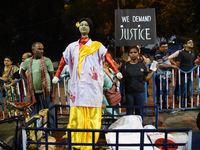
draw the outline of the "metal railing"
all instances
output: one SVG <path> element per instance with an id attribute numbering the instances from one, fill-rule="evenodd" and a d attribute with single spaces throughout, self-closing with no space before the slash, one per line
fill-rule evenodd
<path id="1" fill-rule="evenodd" d="M 58 128 L 58 118 L 60 117 L 56 117 L 56 128 L 45 128 L 25 127 L 20 127 L 22 128 L 23 146 L 23 150 L 26 150 L 26 145 L 29 144 L 46 145 L 46 149 L 48 149 L 48 145 L 64 145 L 68 147 L 68 150 L 71 150 L 73 145 L 82 145 L 91 146 L 93 150 L 95 149 L 95 146 L 103 146 L 108 148 L 109 146 L 113 147 L 117 150 L 122 146 L 133 146 L 133 147 L 137 146 L 141 150 L 145 149 L 146 146 L 161 146 L 166 150 L 170 147 L 183 146 L 187 146 L 189 150 L 191 150 L 192 146 L 192 130 L 191 128 L 183 129 L 76 129 Z M 71 140 L 71 133 L 73 132 L 88 132 L 92 133 L 92 142 L 90 143 L 73 143 Z M 168 133 L 170 133 L 171 132 L 183 132 L 183 133 L 187 132 L 188 136 L 188 142 L 186 143 L 167 143 Z M 160 144 L 157 144 L 145 143 L 144 140 L 147 135 L 145 134 L 149 132 L 160 132 L 164 133 L 164 142 Z M 111 144 L 112 143 L 98 143 L 100 142 L 95 143 L 95 132 L 99 132 L 101 134 L 106 134 L 112 132 L 116 133 L 116 142 Z M 29 130 L 40 130 L 45 132 L 45 142 L 37 141 L 26 141 L 26 132 Z M 67 137 L 67 142 L 61 142 L 59 141 L 55 143 L 49 142 L 48 141 L 48 135 L 49 131 L 62 132 L 66 132 L 68 136 Z M 140 139 L 138 143 L 133 141 L 132 143 L 120 143 L 119 140 L 120 136 L 119 133 L 139 133 L 139 137 Z M 61 107 L 68 107 L 70 106 L 60 105 L 56 105 L 49 109 L 53 109 L 58 110 L 60 106 Z M 157 106 L 146 106 L 148 107 L 152 107 L 157 110 Z M 62 115 L 56 113 L 55 116 L 57 116 Z M 158 117 L 158 113 L 153 117 Z M 116 107 L 110 107 L 114 109 Z M 143 114 L 141 118 L 144 118 Z M 145 105 L 143 109 L 146 107 Z M 54 111 L 57 112 L 59 111 Z"/>
<path id="2" fill-rule="evenodd" d="M 190 70 L 191 71 L 185 72 L 183 71 L 178 68 L 179 75 L 178 79 L 179 79 L 178 85 L 176 85 L 177 86 L 179 87 L 178 98 L 179 101 L 178 108 L 176 104 L 175 106 L 175 79 L 174 69 L 172 69 L 172 77 L 171 75 L 172 83 L 172 88 L 173 92 L 172 100 L 168 98 L 170 96 L 168 84 L 168 76 L 166 76 L 166 80 L 167 100 L 167 107 L 168 107 L 170 102 L 172 109 L 163 109 L 161 101 L 160 102 L 160 111 L 169 111 L 176 110 L 195 109 L 199 109 L 199 88 L 200 90 L 199 83 L 199 68 L 200 66 L 195 66 L 195 67 Z M 191 76 L 191 87 L 190 91 L 191 91 L 190 95 L 191 99 L 189 101 L 191 101 L 191 105 L 189 108 L 187 104 L 188 100 L 187 97 L 188 97 L 187 92 L 185 92 L 185 107 L 181 107 L 181 92 L 182 94 L 181 87 L 181 77 L 180 73 L 184 73 L 185 75 L 185 79 L 187 79 L 187 75 L 190 74 Z M 64 102 L 67 106 L 67 103 L 69 106 L 69 100 L 70 98 L 67 92 L 66 77 L 70 76 L 67 74 L 59 80 L 57 84 L 58 96 L 60 106 L 64 100 Z M 155 80 L 156 76 L 158 76 L 160 81 L 160 84 L 163 80 L 161 76 L 162 75 L 167 75 L 167 71 L 169 71 L 169 69 L 164 72 L 160 73 L 154 73 L 153 78 L 153 102 L 148 100 L 147 93 L 147 84 L 145 81 L 145 104 L 146 106 L 151 105 L 157 105 L 156 102 L 156 87 Z M 13 85 L 17 85 L 18 95 L 19 101 L 22 101 L 21 96 L 21 94 L 19 86 L 19 82 L 22 82 L 22 86 L 24 95 L 24 100 L 27 101 L 27 96 L 25 84 L 23 79 L 21 78 Z M 196 78 L 197 84 L 197 95 L 195 99 L 194 97 L 194 92 L 193 94 L 194 86 L 194 76 L 193 72 L 196 68 L 197 70 L 197 74 Z M 2 95 L 1 91 L 0 94 L 1 103 L 0 103 L 2 111 L 2 117 L 4 120 L 5 116 L 5 110 Z M 162 100 L 162 84 L 161 84 L 160 85 L 160 100 Z M 13 101 L 15 101 L 14 97 L 13 86 L 11 86 L 12 97 Z M 5 87 L 6 95 L 5 101 L 8 100 L 8 96 L 6 88 Z M 187 80 L 185 80 L 185 91 L 188 91 L 187 90 Z M 62 96 L 61 95 L 61 90 L 64 90 L 64 97 Z M 60 88 L 61 82 L 63 82 L 64 88 Z M 63 111 L 61 107 L 60 110 L 60 114 L 63 114 Z M 0 81 L 1 83 L 2 81 L 4 84 L 8 84 L 7 83 L 1 80 Z M 69 113 L 69 109 L 67 109 L 67 113 Z M 10 117 L 10 113 L 8 109 L 8 113 Z M 146 110 L 146 114 L 148 112 L 147 108 Z M 194 103 L 193 103 L 195 100 L 195 106 Z"/>
<path id="3" fill-rule="evenodd" d="M 18 81 L 17 79 L 17 83 L 16 81 L 14 85 L 13 83 L 13 86 L 9 87 L 11 88 L 11 91 L 12 101 L 16 101 L 14 97 L 14 86 L 17 86 L 17 91 L 19 102 L 26 101 L 27 103 L 27 96 L 25 84 L 24 80 L 21 77 Z M 2 117 L 3 119 L 7 118 L 5 116 L 5 105 L 6 105 L 5 101 L 8 101 L 9 97 L 8 99 L 8 93 L 7 88 L 3 88 L 5 90 L 6 98 L 7 99 L 3 100 L 2 92 L 0 92 L 0 97 L 1 103 L 0 103 L 2 111 Z M 22 94 L 20 90 L 20 85 L 21 83 L 21 87 L 23 90 L 24 100 L 22 100 Z M 0 80 L 0 82 L 2 82 L 4 84 L 8 85 L 8 83 L 2 80 Z M 7 111 L 9 117 L 11 117 L 10 109 L 8 109 L 8 113 Z M 2 91 L 2 86 L 1 88 L 0 86 L 0 91 Z"/>
<path id="4" fill-rule="evenodd" d="M 172 69 L 172 88 L 173 92 L 172 101 L 172 109 L 165 109 L 163 110 L 162 107 L 162 98 L 163 94 L 162 87 L 162 79 L 163 81 L 162 75 L 165 75 L 166 77 L 166 84 L 167 102 L 167 108 L 168 108 L 169 104 L 169 94 L 170 96 L 169 89 L 171 87 L 167 86 L 169 85 L 168 71 L 171 69 L 167 69 L 165 72 L 159 73 L 154 73 L 153 78 L 153 104 L 156 105 L 156 94 L 157 96 L 156 89 L 156 77 L 159 78 L 160 88 L 160 106 L 159 106 L 161 110 L 159 111 L 165 111 L 169 110 L 170 112 L 173 108 L 173 110 L 177 110 L 194 109 L 199 109 L 199 68 L 200 66 L 196 66 L 191 69 L 191 70 L 187 72 L 183 71 L 179 68 L 178 69 L 178 78 L 177 76 L 178 81 L 178 85 L 175 85 L 175 76 L 174 69 Z M 195 107 L 194 104 L 194 95 L 193 91 L 194 87 L 194 76 L 193 72 L 196 68 L 197 70 L 197 94 Z M 188 74 L 190 75 L 191 79 L 189 79 L 191 83 L 190 89 L 190 99 L 188 99 L 188 83 L 189 85 L 187 78 L 188 80 Z M 177 99 L 178 103 L 178 107 L 176 107 L 175 102 L 176 101 L 175 98 L 176 93 L 175 92 L 175 86 L 178 86 L 178 97 Z M 183 78 L 183 76 L 185 79 L 184 85 L 185 83 L 184 91 L 182 91 L 181 84 L 181 78 Z M 181 107 L 181 102 L 184 98 L 185 100 L 184 106 L 182 105 Z M 182 94 L 185 91 L 184 97 L 181 97 L 181 93 Z M 188 107 L 188 102 L 191 102 L 191 106 Z M 184 74 L 184 76 L 183 75 L 180 74 Z"/>

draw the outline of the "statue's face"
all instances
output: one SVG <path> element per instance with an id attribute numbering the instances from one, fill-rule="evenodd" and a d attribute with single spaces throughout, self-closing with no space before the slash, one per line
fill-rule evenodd
<path id="1" fill-rule="evenodd" d="M 80 34 L 81 32 L 82 37 L 88 37 L 89 31 L 90 33 L 90 28 L 88 23 L 86 22 L 88 21 L 82 21 L 80 24 L 79 28 Z"/>

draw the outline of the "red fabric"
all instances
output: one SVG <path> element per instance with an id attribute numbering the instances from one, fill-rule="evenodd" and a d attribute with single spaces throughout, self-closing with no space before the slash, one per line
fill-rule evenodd
<path id="1" fill-rule="evenodd" d="M 27 82 L 29 94 L 28 93 L 29 99 L 29 101 L 30 99 L 32 103 L 36 103 L 36 100 L 34 94 L 34 90 L 32 78 L 32 68 L 31 70 L 32 66 L 32 63 L 33 57 L 32 57 L 29 62 L 29 64 L 27 68 L 27 74 L 26 72 L 27 78 Z"/>
<path id="2" fill-rule="evenodd" d="M 61 59 L 57 70 L 55 76 L 59 78 L 60 75 L 63 69 L 66 64 L 66 63 L 63 56 L 62 57 Z"/>
<path id="3" fill-rule="evenodd" d="M 82 47 L 83 46 L 89 41 L 89 38 L 87 37 L 82 37 L 81 39 L 80 37 L 79 44 L 79 51 Z"/>
<path id="4" fill-rule="evenodd" d="M 107 51 L 105 58 L 105 60 L 111 68 L 116 74 L 120 72 L 119 71 L 116 67 L 112 58 L 108 52 Z"/>
<path id="5" fill-rule="evenodd" d="M 48 83 L 46 71 L 45 64 L 43 56 L 41 58 L 40 67 L 40 71 L 41 75 L 42 87 L 43 91 L 44 101 L 50 94 L 50 92 L 48 91 L 50 91 L 48 87 Z"/>
<path id="6" fill-rule="evenodd" d="M 175 74 L 177 74 L 177 69 L 175 69 Z"/>

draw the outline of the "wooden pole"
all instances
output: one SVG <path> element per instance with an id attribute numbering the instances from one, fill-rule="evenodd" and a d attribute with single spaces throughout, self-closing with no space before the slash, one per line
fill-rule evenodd
<path id="1" fill-rule="evenodd" d="M 120 9 L 119 0 L 117 0 L 117 4 L 119 10 Z M 114 53 L 115 57 L 115 62 L 116 60 L 116 45 L 115 48 L 115 55 Z"/>
<path id="2" fill-rule="evenodd" d="M 120 9 L 119 0 L 117 0 L 117 4 L 119 10 Z"/>

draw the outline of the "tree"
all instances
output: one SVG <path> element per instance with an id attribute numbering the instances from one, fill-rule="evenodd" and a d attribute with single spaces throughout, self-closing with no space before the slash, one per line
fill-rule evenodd
<path id="1" fill-rule="evenodd" d="M 193 33 L 194 26 L 193 22 L 194 20 L 195 14 L 194 10 L 195 6 L 192 0 L 178 0 L 180 1 L 174 0 L 163 0 L 159 2 L 156 1 L 154 5 L 161 9 L 157 9 L 157 28 L 158 36 L 160 36 L 164 37 L 168 40 L 172 35 L 177 35 L 184 34 L 188 35 Z"/>
<path id="2" fill-rule="evenodd" d="M 16 61 L 21 62 L 21 57 L 24 52 L 31 51 L 31 44 L 36 41 L 39 41 L 43 43 L 45 47 L 45 55 L 49 57 L 53 60 L 59 60 L 64 50 L 69 43 L 76 40 L 75 25 L 78 20 L 83 17 L 88 17 L 94 22 L 94 30 L 92 40 L 97 40 L 103 43 L 110 51 L 114 51 L 115 45 L 115 26 L 114 13 L 118 6 L 122 9 L 152 8 L 156 8 L 157 32 L 158 37 L 163 37 L 168 40 L 172 35 L 181 36 L 190 36 L 196 39 L 199 39 L 200 29 L 199 31 L 200 23 L 199 21 L 200 17 L 200 10 L 199 12 L 200 1 L 190 0 L 113 0 L 41 0 L 34 0 L 30 1 L 22 0 L 0 0 L 0 37 L 1 41 L 0 46 L 0 50 L 3 55 L 0 55 L 1 65 L 3 62 L 3 57 L 6 55 L 12 55 L 16 56 Z"/>

